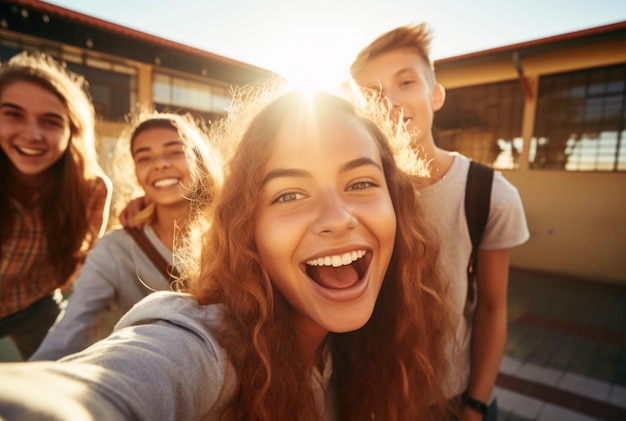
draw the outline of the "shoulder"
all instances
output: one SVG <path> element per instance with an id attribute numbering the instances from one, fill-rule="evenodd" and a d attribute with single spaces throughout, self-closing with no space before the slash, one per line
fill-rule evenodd
<path id="1" fill-rule="evenodd" d="M 206 336 L 208 331 L 212 331 L 219 323 L 220 315 L 220 305 L 200 305 L 194 297 L 189 294 L 167 291 L 157 291 L 144 298 L 125 314 L 116 327 L 118 329 L 126 327 L 152 323 L 156 320 L 165 321 L 184 328 L 201 336 Z"/>
<path id="2" fill-rule="evenodd" d="M 468 178 L 468 174 L 469 168 L 472 162 L 475 162 L 479 165 L 485 166 L 493 169 L 493 176 L 491 200 L 496 202 L 504 200 L 505 202 L 519 197 L 519 193 L 516 187 L 504 177 L 501 171 L 498 170 L 487 165 L 471 159 L 461 154 L 457 154 L 458 165 L 463 169 L 466 181 Z"/>
<path id="3" fill-rule="evenodd" d="M 521 201 L 519 193 L 516 187 L 509 181 L 508 181 L 500 171 L 494 171 L 494 174 L 492 190 L 492 200 L 496 201 L 496 203 L 501 202 L 507 203 L 513 201 Z"/>
<path id="4" fill-rule="evenodd" d="M 90 253 L 97 253 L 97 250 L 106 250 L 115 249 L 118 253 L 121 246 L 126 250 L 132 242 L 131 241 L 132 239 L 128 233 L 122 228 L 117 228 L 108 232 L 102 236 L 94 246 Z"/>
<path id="5" fill-rule="evenodd" d="M 469 168 L 472 161 L 471 159 L 457 152 L 452 152 L 450 153 L 454 158 L 452 164 L 446 175 L 446 178 L 450 178 L 457 183 L 466 183 Z"/>

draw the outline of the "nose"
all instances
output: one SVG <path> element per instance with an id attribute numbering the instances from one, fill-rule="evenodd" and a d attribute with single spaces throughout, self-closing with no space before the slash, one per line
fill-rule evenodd
<path id="1" fill-rule="evenodd" d="M 397 98 L 393 91 L 389 89 L 386 89 L 382 91 L 382 95 L 384 99 L 386 104 L 389 108 L 390 110 L 394 110 L 398 111 L 402 109 L 402 105 L 401 103 Z"/>
<path id="2" fill-rule="evenodd" d="M 354 229 L 357 223 L 357 219 L 348 205 L 338 192 L 333 191 L 331 192 L 326 192 L 322 196 L 319 203 L 317 215 L 312 227 L 315 233 L 321 235 L 340 235 L 348 232 Z"/>
<path id="3" fill-rule="evenodd" d="M 154 163 L 155 168 L 161 169 L 162 168 L 168 168 L 172 165 L 168 157 L 164 154 L 158 154 Z"/>
<path id="4" fill-rule="evenodd" d="M 30 119 L 25 122 L 21 132 L 21 134 L 25 139 L 39 141 L 43 139 L 43 131 L 40 125 L 35 119 Z"/>
<path id="5" fill-rule="evenodd" d="M 391 90 L 387 90 L 380 91 L 383 98 L 384 104 L 387 108 L 389 112 L 390 117 L 395 120 L 400 120 L 402 116 L 403 112 L 403 107 L 401 102 L 397 98 L 395 94 Z"/>

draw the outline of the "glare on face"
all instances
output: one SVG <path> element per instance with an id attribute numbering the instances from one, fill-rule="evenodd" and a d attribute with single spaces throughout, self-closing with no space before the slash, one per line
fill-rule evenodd
<path id="1" fill-rule="evenodd" d="M 296 311 L 301 334 L 322 334 L 355 330 L 363 326 L 371 315 L 389 263 L 394 245 L 396 218 L 384 175 L 379 151 L 374 139 L 354 117 L 345 113 L 324 117 L 320 124 L 304 127 L 293 119 L 284 123 L 274 141 L 273 150 L 264 168 L 264 184 L 255 234 L 256 245 L 273 283 Z"/>
<path id="2" fill-rule="evenodd" d="M 69 144 L 71 132 L 68 112 L 65 106 L 56 95 L 34 83 L 21 81 L 16 81 L 4 87 L 0 95 L 0 146 L 11 162 L 16 174 L 26 178 L 40 175 L 49 168 L 63 155 Z"/>
<path id="3" fill-rule="evenodd" d="M 383 53 L 368 60 L 356 74 L 355 79 L 359 86 L 380 94 L 384 96 L 395 110 L 402 111 L 402 117 L 408 128 L 413 132 L 427 133 L 431 130 L 433 115 L 443 104 L 443 92 L 435 82 L 429 66 L 414 48 L 400 48 Z"/>

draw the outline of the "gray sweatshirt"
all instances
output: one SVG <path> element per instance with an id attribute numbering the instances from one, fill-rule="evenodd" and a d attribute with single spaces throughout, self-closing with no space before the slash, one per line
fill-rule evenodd
<path id="1" fill-rule="evenodd" d="M 109 421 L 124 420 L 168 421 L 217 420 L 224 404 L 233 395 L 236 374 L 223 348 L 217 343 L 213 333 L 219 325 L 220 309 L 218 305 L 201 306 L 189 295 L 170 292 L 155 292 L 141 301 L 122 317 L 111 335 L 79 353 L 68 356 L 57 362 L 0 363 L 0 419 L 15 421 L 32 419 L 74 421 L 105 420 Z M 332 362 L 327 355 L 323 374 L 316 371 L 311 376 L 319 406 L 325 407 L 327 420 L 332 420 L 328 387 L 328 381 L 332 372 Z"/>
<path id="2" fill-rule="evenodd" d="M 127 232 L 121 228 L 104 235 L 89 253 L 73 286 L 73 291 L 69 298 L 65 309 L 30 360 L 56 360 L 62 357 L 82 350 L 93 343 L 109 334 L 115 322 L 137 302 L 156 290 L 169 290 L 169 282 L 150 260 Z M 172 262 L 172 252 L 163 244 L 150 226 L 144 226 L 144 233 L 157 250 L 167 262 Z"/>

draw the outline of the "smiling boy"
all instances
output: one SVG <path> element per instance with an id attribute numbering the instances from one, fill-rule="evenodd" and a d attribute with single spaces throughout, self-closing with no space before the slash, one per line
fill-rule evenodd
<path id="1" fill-rule="evenodd" d="M 509 265 L 509 249 L 525 242 L 529 236 L 522 203 L 517 190 L 497 171 L 494 176 L 489 216 L 478 254 L 477 279 L 478 301 L 470 318 L 462 317 L 467 298 L 468 281 L 466 271 L 471 251 L 471 243 L 464 210 L 465 188 L 470 160 L 461 154 L 444 150 L 436 145 L 432 132 L 433 114 L 444 106 L 446 90 L 436 80 L 433 65 L 429 57 L 431 34 L 429 27 L 424 23 L 417 25 L 403 26 L 381 35 L 359 53 L 351 66 L 351 75 L 360 87 L 381 95 L 411 132 L 413 147 L 431 163 L 430 185 L 418 191 L 427 216 L 431 218 L 442 246 L 441 267 L 450 285 L 451 298 L 458 317 L 457 342 L 450 360 L 450 376 L 448 390 L 450 399 L 460 399 L 465 394 L 461 420 L 487 419 L 485 412 L 489 412 L 489 420 L 496 415 L 495 400 L 488 411 L 484 411 L 490 401 L 504 349 L 506 334 L 506 301 Z"/>

